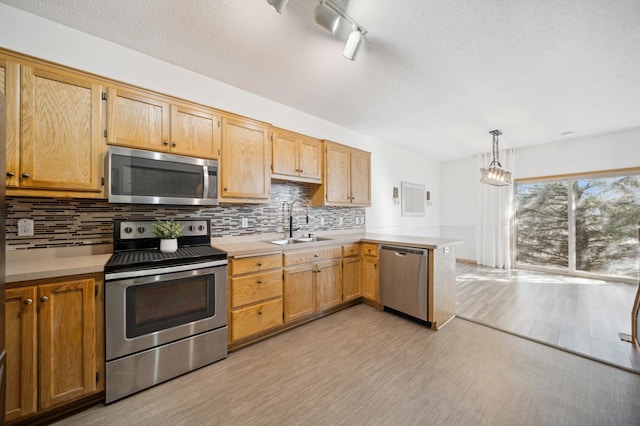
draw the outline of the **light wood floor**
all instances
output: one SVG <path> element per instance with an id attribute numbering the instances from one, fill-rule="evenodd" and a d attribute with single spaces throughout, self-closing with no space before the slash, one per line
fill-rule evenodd
<path id="1" fill-rule="evenodd" d="M 620 340 L 618 332 L 631 334 L 631 313 L 636 286 L 627 284 L 521 270 L 509 271 L 461 263 L 457 263 L 457 315 L 484 324 L 534 339 L 640 372 L 640 351 L 630 343 Z"/>
<path id="2" fill-rule="evenodd" d="M 361 304 L 232 353 L 226 359 L 109 405 L 98 405 L 58 423 L 64 425 L 429 425 L 535 425 L 640 424 L 640 376 L 461 319 L 455 319 L 437 332 L 416 323 Z"/>

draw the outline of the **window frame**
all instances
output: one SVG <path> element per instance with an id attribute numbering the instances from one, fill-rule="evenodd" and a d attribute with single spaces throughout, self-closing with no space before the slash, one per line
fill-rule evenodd
<path id="1" fill-rule="evenodd" d="M 634 284 L 638 283 L 638 277 L 630 278 L 576 270 L 576 253 L 575 198 L 573 192 L 574 181 L 582 179 L 627 176 L 640 176 L 640 166 L 631 168 L 626 168 L 548 176 L 514 179 L 513 190 L 513 213 L 511 223 L 511 248 L 512 264 L 515 268 L 564 275 Z M 516 261 L 517 245 L 516 206 L 518 191 L 518 185 L 530 183 L 558 182 L 556 181 L 567 181 L 568 213 L 568 268 L 524 264 Z"/>

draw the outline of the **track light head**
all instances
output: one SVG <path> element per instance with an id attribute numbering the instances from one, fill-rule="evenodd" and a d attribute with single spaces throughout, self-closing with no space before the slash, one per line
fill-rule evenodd
<path id="1" fill-rule="evenodd" d="M 280 14 L 282 14 L 288 2 L 288 0 L 266 0 L 269 4 L 274 10 Z"/>
<path id="2" fill-rule="evenodd" d="M 349 60 L 354 61 L 362 44 L 363 34 L 359 28 L 355 28 L 350 34 L 348 38 L 343 52 L 343 56 Z"/>
<path id="3" fill-rule="evenodd" d="M 337 27 L 340 17 L 340 15 L 332 8 L 326 5 L 326 3 L 321 3 L 314 9 L 314 19 L 317 25 L 329 32 L 333 34 Z"/>

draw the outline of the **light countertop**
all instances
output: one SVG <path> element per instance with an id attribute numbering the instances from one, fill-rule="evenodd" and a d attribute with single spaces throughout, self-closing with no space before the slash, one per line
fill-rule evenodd
<path id="1" fill-rule="evenodd" d="M 69 248 L 39 249 L 7 251 L 6 274 L 6 283 L 11 283 L 82 274 L 103 272 L 104 266 L 111 256 L 111 245 L 97 245 Z M 316 236 L 327 238 L 326 240 L 308 243 L 284 245 L 273 244 L 267 241 L 282 238 L 281 234 L 273 235 L 267 234 L 242 237 L 212 237 L 212 245 L 226 251 L 230 257 L 236 257 L 272 253 L 279 253 L 322 246 L 339 245 L 361 242 L 367 242 L 379 244 L 389 244 L 430 249 L 434 249 L 462 244 L 462 240 L 392 234 L 372 233 L 357 232 L 328 233 L 318 234 Z"/>

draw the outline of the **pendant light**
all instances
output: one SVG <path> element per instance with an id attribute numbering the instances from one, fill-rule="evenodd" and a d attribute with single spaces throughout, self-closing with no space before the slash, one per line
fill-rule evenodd
<path id="1" fill-rule="evenodd" d="M 494 130 L 489 132 L 489 133 L 493 135 L 493 151 L 492 153 L 493 159 L 488 168 L 480 168 L 481 176 L 480 182 L 496 186 L 503 186 L 510 185 L 512 181 L 511 178 L 511 172 L 505 169 L 503 169 L 499 161 L 499 153 L 498 136 L 503 134 L 498 130 Z"/>

